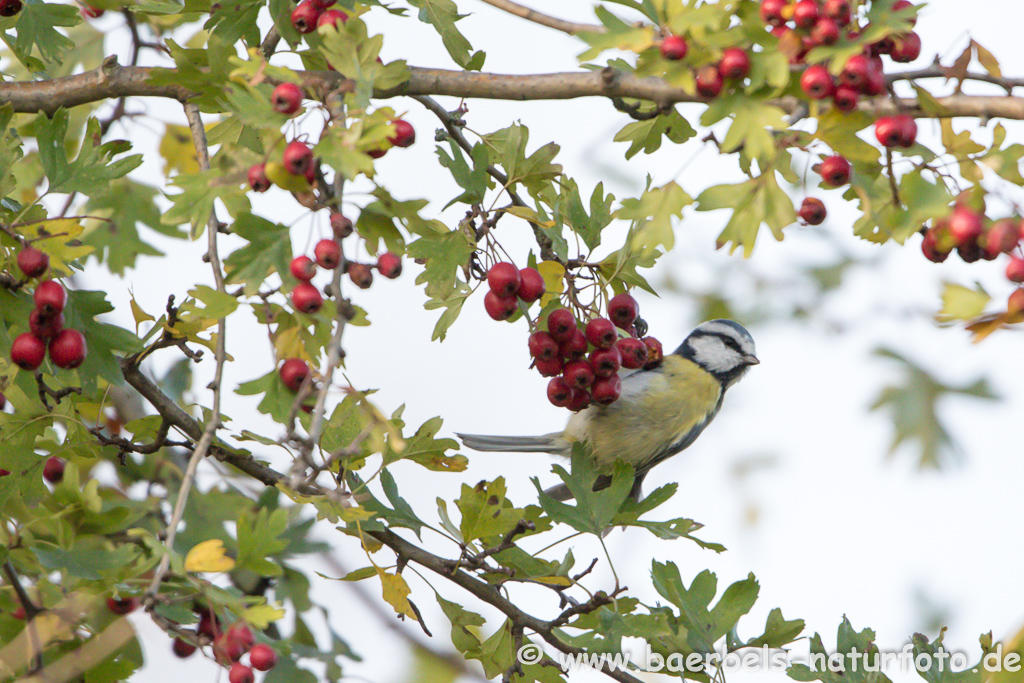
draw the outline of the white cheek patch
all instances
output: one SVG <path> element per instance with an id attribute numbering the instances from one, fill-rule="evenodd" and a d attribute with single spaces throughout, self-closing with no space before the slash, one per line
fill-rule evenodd
<path id="1" fill-rule="evenodd" d="M 724 373 L 734 369 L 741 361 L 736 352 L 727 346 L 719 337 L 711 335 L 700 335 L 690 340 L 690 345 L 694 352 L 694 360 L 700 365 L 712 372 Z"/>

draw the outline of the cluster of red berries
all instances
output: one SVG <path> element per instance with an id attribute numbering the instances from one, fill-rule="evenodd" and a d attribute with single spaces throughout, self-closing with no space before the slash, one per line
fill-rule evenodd
<path id="1" fill-rule="evenodd" d="M 517 311 L 520 300 L 528 304 L 535 302 L 544 294 L 546 290 L 543 278 L 537 270 L 529 267 L 518 270 L 512 263 L 500 262 L 491 267 L 486 275 L 489 289 L 484 298 L 484 308 L 491 318 L 499 321 L 508 319 Z"/>
<path id="2" fill-rule="evenodd" d="M 1011 254 L 1005 273 L 1007 280 L 1018 285 L 1024 284 L 1024 252 L 1021 247 L 1024 242 L 1024 218 L 1006 218 L 988 222 L 983 214 L 964 204 L 957 204 L 949 215 L 934 221 L 930 227 L 922 229 L 922 251 L 927 259 L 936 263 L 944 262 L 954 249 L 963 261 L 970 263 L 980 260 L 994 260 L 1002 254 Z M 1008 309 L 1010 313 L 1024 312 L 1024 288 L 1019 287 L 1009 296 Z"/>
<path id="3" fill-rule="evenodd" d="M 720 94 L 727 80 L 742 81 L 749 73 L 751 64 L 749 55 L 746 50 L 738 47 L 725 48 L 718 64 L 706 64 L 696 69 L 694 73 L 695 83 L 698 93 L 704 97 L 713 98 Z M 664 59 L 672 61 L 682 60 L 688 52 L 688 45 L 685 39 L 678 35 L 665 35 L 659 46 L 660 53 Z"/>
<path id="4" fill-rule="evenodd" d="M 312 148 L 302 141 L 294 140 L 287 144 L 282 155 L 282 165 L 287 172 L 295 176 L 303 176 L 311 185 L 315 181 L 318 164 L 313 156 Z M 265 163 L 258 163 L 249 168 L 247 178 L 250 186 L 253 191 L 261 193 L 269 190 L 272 184 L 266 173 Z"/>
<path id="5" fill-rule="evenodd" d="M 38 284 L 34 292 L 35 307 L 29 317 L 30 332 L 20 334 L 12 343 L 11 360 L 20 367 L 27 370 L 35 370 L 41 365 L 48 351 L 51 361 L 60 368 L 73 369 L 81 365 L 87 354 L 87 347 L 84 335 L 77 330 L 64 328 L 64 311 L 67 300 L 67 293 L 61 284 L 54 280 L 46 280 Z M 27 278 L 38 278 L 45 274 L 49 266 L 49 259 L 46 254 L 32 247 L 27 247 L 18 252 L 17 264 Z"/>
<path id="6" fill-rule="evenodd" d="M 302 0 L 292 11 L 290 17 L 293 27 L 301 34 L 311 33 L 321 26 L 326 25 L 337 26 L 338 22 L 345 23 L 348 19 L 348 14 L 340 9 L 329 9 L 337 0 Z"/>
<path id="7" fill-rule="evenodd" d="M 593 403 L 605 405 L 615 402 L 621 394 L 620 368 L 634 369 L 654 366 L 661 360 L 663 352 L 660 342 L 652 337 L 638 338 L 637 324 L 639 311 L 637 302 L 631 295 L 623 293 L 612 298 L 608 306 L 608 318 L 592 318 L 582 328 L 569 309 L 556 309 L 549 314 L 545 331 L 536 331 L 529 338 L 529 349 L 535 367 L 542 376 L 551 377 L 546 395 L 553 405 L 579 412 Z M 620 337 L 618 330 L 630 336 Z"/>
<path id="8" fill-rule="evenodd" d="M 201 617 L 196 631 L 197 635 L 212 639 L 215 658 L 225 666 L 230 665 L 228 680 L 232 683 L 253 683 L 255 676 L 253 670 L 268 671 L 277 664 L 277 652 L 267 644 L 255 644 L 255 638 L 250 628 L 244 622 L 236 622 L 226 631 L 222 631 L 219 618 L 205 608 L 197 607 L 196 611 Z M 182 638 L 176 638 L 171 649 L 178 658 L 188 658 L 198 649 L 195 644 Z M 249 657 L 249 666 L 243 664 L 240 660 L 247 652 Z"/>

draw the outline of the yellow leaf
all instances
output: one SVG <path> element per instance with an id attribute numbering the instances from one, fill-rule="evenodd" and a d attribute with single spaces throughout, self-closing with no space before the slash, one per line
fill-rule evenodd
<path id="1" fill-rule="evenodd" d="M 136 325 L 136 333 L 138 335 L 140 323 L 148 321 L 155 321 L 155 318 L 151 315 L 142 310 L 133 296 L 130 301 L 130 305 Z"/>
<path id="2" fill-rule="evenodd" d="M 345 507 L 340 509 L 340 516 L 343 521 L 348 522 L 363 521 L 374 517 L 376 513 L 360 506 L 353 507 Z"/>
<path id="3" fill-rule="evenodd" d="M 543 221 L 537 212 L 527 207 L 515 206 L 509 206 L 505 211 L 520 218 L 545 227 L 552 227 L 555 225 L 554 221 Z"/>
<path id="4" fill-rule="evenodd" d="M 176 171 L 182 175 L 191 175 L 199 172 L 199 166 L 191 133 L 188 127 L 168 124 L 159 146 L 159 152 L 165 161 L 165 175 L 170 177 L 172 171 Z"/>
<path id="5" fill-rule="evenodd" d="M 989 295 L 980 288 L 972 289 L 962 286 L 946 282 L 942 295 L 943 306 L 936 316 L 939 321 L 947 322 L 954 320 L 969 320 L 975 318 L 981 314 L 990 299 Z"/>
<path id="6" fill-rule="evenodd" d="M 19 233 L 33 240 L 32 246 L 46 253 L 50 259 L 51 278 L 72 274 L 68 263 L 81 259 L 93 251 L 93 247 L 81 244 L 77 239 L 82 235 L 84 228 L 77 220 L 68 218 L 35 222 L 17 227 Z"/>
<path id="7" fill-rule="evenodd" d="M 1002 78 L 1001 70 L 997 60 L 992 53 L 975 41 L 971 41 L 975 48 L 978 60 L 988 73 L 990 75 L 997 78 Z"/>
<path id="8" fill-rule="evenodd" d="M 188 553 L 185 562 L 185 570 L 191 572 L 222 572 L 231 570 L 235 565 L 235 561 L 227 556 L 223 543 L 220 539 L 211 539 L 195 545 Z"/>
<path id="9" fill-rule="evenodd" d="M 418 621 L 416 614 L 407 598 L 411 591 L 408 585 L 400 575 L 396 574 L 389 574 L 378 568 L 377 572 L 381 579 L 382 583 L 384 599 L 395 609 L 396 613 L 404 614 Z"/>
<path id="10" fill-rule="evenodd" d="M 279 162 L 266 162 L 265 167 L 266 177 L 279 187 L 291 192 L 309 192 L 310 186 L 305 177 L 291 174 Z"/>
<path id="11" fill-rule="evenodd" d="M 547 585 L 560 586 L 568 586 L 572 584 L 572 581 L 567 577 L 550 576 L 552 577 L 538 577 L 532 580 L 536 582 Z"/>
<path id="12" fill-rule="evenodd" d="M 241 616 L 241 620 L 261 630 L 265 630 L 271 622 L 276 621 L 284 617 L 286 613 L 283 609 L 272 606 L 268 604 L 261 604 L 249 608 L 244 611 Z"/>
<path id="13" fill-rule="evenodd" d="M 279 330 L 275 336 L 274 343 L 278 358 L 301 358 L 308 361 L 309 357 L 305 350 L 302 340 L 302 334 L 303 328 L 296 325 L 295 327 Z"/>
<path id="14" fill-rule="evenodd" d="M 545 294 L 542 298 L 541 305 L 546 306 L 552 298 L 556 297 L 564 291 L 564 280 L 565 270 L 564 266 L 556 261 L 542 261 L 536 266 L 544 281 L 545 285 Z"/>

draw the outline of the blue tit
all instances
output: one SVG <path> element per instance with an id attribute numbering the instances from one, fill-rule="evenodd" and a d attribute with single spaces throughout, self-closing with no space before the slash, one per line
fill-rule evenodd
<path id="1" fill-rule="evenodd" d="M 635 467 L 635 479 L 631 496 L 640 500 L 642 479 L 655 465 L 689 447 L 718 413 L 726 390 L 740 379 L 750 366 L 758 364 L 753 338 L 745 328 L 730 320 L 720 319 L 703 323 L 694 329 L 677 349 L 656 366 L 622 374 L 622 391 L 619 399 L 610 405 L 592 405 L 570 418 L 564 431 L 537 436 L 498 436 L 458 434 L 466 447 L 479 451 L 538 452 L 569 456 L 575 442 L 586 442 L 598 468 L 607 471 L 618 458 Z M 565 484 L 551 488 L 548 493 L 561 501 L 572 497 Z M 610 478 L 603 476 L 595 486 L 595 490 L 608 486 Z"/>

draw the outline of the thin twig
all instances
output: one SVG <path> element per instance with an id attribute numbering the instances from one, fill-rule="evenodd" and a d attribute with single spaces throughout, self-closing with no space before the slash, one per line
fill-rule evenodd
<path id="1" fill-rule="evenodd" d="M 511 14 L 546 27 L 555 29 L 573 35 L 583 32 L 605 33 L 605 26 L 572 22 L 555 18 L 509 0 L 481 0 L 485 3 Z"/>

